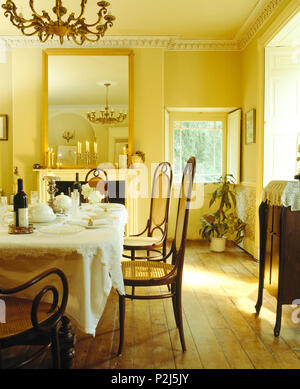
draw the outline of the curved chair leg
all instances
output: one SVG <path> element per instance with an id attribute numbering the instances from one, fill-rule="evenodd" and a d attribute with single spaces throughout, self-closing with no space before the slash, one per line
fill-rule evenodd
<path id="1" fill-rule="evenodd" d="M 124 332 L 125 314 L 125 296 L 119 294 L 119 318 L 120 334 L 119 343 L 118 354 L 119 356 L 122 352 L 124 341 Z"/>
<path id="2" fill-rule="evenodd" d="M 182 308 L 181 299 L 182 301 L 181 292 L 181 286 L 176 286 L 176 290 L 175 299 L 176 308 L 178 320 L 178 326 L 180 337 L 181 344 L 183 352 L 187 351 L 186 350 L 186 346 L 185 343 L 183 326 L 182 313 Z"/>
<path id="3" fill-rule="evenodd" d="M 172 298 L 172 302 L 174 315 L 177 328 L 179 328 L 179 324 L 178 311 L 176 293 L 175 294 Z M 170 285 L 168 285 L 168 287 L 169 291 L 173 292 L 174 290 L 174 284 Z"/>
<path id="4" fill-rule="evenodd" d="M 131 250 L 131 260 L 134 261 L 135 259 L 135 250 Z M 132 294 L 133 296 L 135 292 L 135 288 L 133 285 L 132 287 Z"/>
<path id="5" fill-rule="evenodd" d="M 278 337 L 280 333 L 281 325 L 282 307 L 282 306 L 278 301 L 277 305 L 276 320 L 276 321 L 274 329 L 274 333 L 275 337 Z"/>

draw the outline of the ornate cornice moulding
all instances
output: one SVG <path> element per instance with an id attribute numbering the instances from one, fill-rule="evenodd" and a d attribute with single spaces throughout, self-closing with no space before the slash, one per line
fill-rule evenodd
<path id="1" fill-rule="evenodd" d="M 243 50 L 257 33 L 270 18 L 275 11 L 284 0 L 261 0 L 261 1 L 244 24 L 243 26 L 236 35 L 235 39 L 238 41 L 239 50 Z"/>
<path id="2" fill-rule="evenodd" d="M 284 0 L 261 0 L 259 2 L 239 31 L 233 40 L 183 40 L 176 36 L 105 36 L 97 42 L 92 43 L 88 42 L 80 46 L 69 41 L 61 45 L 58 39 L 52 39 L 42 44 L 36 36 L 26 37 L 22 35 L 14 36 L 0 36 L 0 41 L 5 44 L 7 48 L 76 48 L 80 47 L 85 48 L 161 48 L 167 50 L 171 50 L 178 51 L 182 50 L 191 51 L 239 51 L 244 49 L 260 29 L 266 23 L 277 8 Z"/>

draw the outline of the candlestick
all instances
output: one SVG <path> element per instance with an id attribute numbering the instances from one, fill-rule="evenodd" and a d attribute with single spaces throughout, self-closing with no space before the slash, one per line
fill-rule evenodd
<path id="1" fill-rule="evenodd" d="M 51 160 L 50 149 L 48 146 L 48 151 L 46 153 L 47 158 L 46 156 L 47 160 L 47 168 L 48 168 L 52 167 L 50 166 L 51 164 Z"/>
<path id="2" fill-rule="evenodd" d="M 86 152 L 89 152 L 89 141 L 86 141 Z"/>
<path id="3" fill-rule="evenodd" d="M 55 152 L 51 151 L 51 167 L 54 167 L 54 158 Z"/>
<path id="4" fill-rule="evenodd" d="M 98 143 L 94 142 L 94 153 L 97 154 L 97 144 Z"/>

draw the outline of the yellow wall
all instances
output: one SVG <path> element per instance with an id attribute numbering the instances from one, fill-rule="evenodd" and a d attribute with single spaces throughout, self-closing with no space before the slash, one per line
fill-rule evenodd
<path id="1" fill-rule="evenodd" d="M 255 213 L 251 213 L 251 219 L 255 225 L 253 227 L 255 239 L 253 243 L 253 255 L 258 259 L 259 245 L 259 236 L 258 207 L 260 202 L 262 186 L 263 168 L 263 142 L 264 108 L 264 52 L 263 47 L 268 43 L 267 40 L 272 38 L 285 24 L 289 19 L 296 9 L 300 9 L 300 0 L 284 0 L 265 24 L 247 46 L 241 53 L 242 91 L 242 108 L 244 113 L 253 108 L 256 108 L 256 140 L 255 144 L 249 145 L 245 145 L 245 119 L 243 123 L 242 150 L 241 157 L 241 172 L 242 186 L 249 187 L 255 185 L 256 196 Z"/>
<path id="2" fill-rule="evenodd" d="M 14 166 L 18 166 L 19 174 L 24 180 L 24 190 L 29 194 L 31 190 L 36 189 L 36 178 L 32 171 L 34 163 L 42 163 L 42 67 L 42 57 L 40 49 L 23 49 L 13 49 L 12 73 L 13 109 L 13 160 Z"/>
<path id="3" fill-rule="evenodd" d="M 8 114 L 8 141 L 0 141 L 0 187 L 6 195 L 10 193 L 12 184 L 13 156 L 12 147 L 13 143 L 12 138 L 13 140 L 12 128 L 13 130 L 12 113 L 12 96 L 11 55 L 11 51 L 6 51 L 6 63 L 0 63 L 0 114 Z"/>
<path id="4" fill-rule="evenodd" d="M 168 107 L 239 107 L 241 103 L 241 71 L 240 52 L 210 51 L 167 51 L 165 55 L 165 105 Z"/>
<path id="5" fill-rule="evenodd" d="M 258 96 L 260 82 L 258 70 L 259 63 L 257 40 L 271 25 L 288 4 L 299 3 L 299 0 L 284 0 L 270 20 L 243 52 L 213 51 L 165 51 L 161 49 L 134 49 L 134 151 L 141 150 L 145 152 L 147 166 L 150 171 L 150 164 L 164 160 L 164 107 L 242 107 L 244 113 L 251 108 L 256 108 L 258 113 L 263 109 Z M 0 65 L 0 113 L 9 113 L 9 142 L 0 142 L 0 184 L 8 195 L 13 192 L 13 183 L 12 167 L 18 165 L 20 176 L 24 177 L 25 191 L 29 191 L 36 188 L 35 177 L 32 171 L 32 165 L 38 162 L 43 164 L 42 145 L 42 49 L 18 48 L 8 51 L 7 62 Z M 241 177 L 243 182 L 255 186 L 260 165 L 258 144 L 244 145 L 244 130 L 243 129 L 241 163 Z M 191 210 L 189 238 L 198 238 L 198 226 L 199 214 Z M 143 226 L 149 211 L 149 200 L 142 200 L 139 212 L 139 227 Z M 176 210 L 176 202 L 172 201 L 172 218 Z M 257 125 L 257 139 L 262 133 L 263 129 Z"/>
<path id="6" fill-rule="evenodd" d="M 141 150 L 145 153 L 145 163 L 150 173 L 151 171 L 151 163 L 160 162 L 164 157 L 164 76 L 163 71 L 164 67 L 164 51 L 161 49 L 136 49 L 134 52 L 134 151 Z M 139 231 L 143 230 L 149 215 L 149 208 L 150 202 L 146 199 L 141 199 L 139 203 Z M 149 189 L 150 189 L 151 172 L 148 177 Z"/>
<path id="7" fill-rule="evenodd" d="M 165 107 L 183 107 L 187 108 L 204 107 L 214 107 L 218 108 L 231 107 L 240 107 L 241 103 L 241 56 L 240 52 L 208 52 L 202 51 L 198 52 L 172 51 L 168 51 L 165 55 Z M 206 213 L 214 212 L 217 209 L 209 208 L 209 203 L 212 191 L 216 188 L 214 185 L 194 185 L 194 190 L 198 190 L 199 196 L 203 196 L 203 204 L 201 208 L 190 210 L 190 216 L 188 228 L 188 239 L 199 239 L 200 220 L 200 216 Z M 177 199 L 172 196 L 170 208 L 169 236 L 173 237 L 175 227 L 177 207 Z"/>

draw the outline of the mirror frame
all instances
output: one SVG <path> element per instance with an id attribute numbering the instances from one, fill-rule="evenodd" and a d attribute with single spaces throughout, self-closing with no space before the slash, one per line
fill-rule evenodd
<path id="1" fill-rule="evenodd" d="M 133 141 L 134 137 L 133 132 L 133 119 L 134 121 L 133 112 L 133 58 L 134 54 L 133 50 L 125 49 L 46 49 L 42 51 L 43 75 L 43 121 L 42 125 L 43 131 L 43 153 L 45 166 L 47 165 L 46 160 L 46 154 L 48 150 L 48 57 L 53 56 L 76 55 L 80 56 L 84 55 L 97 56 L 128 56 L 128 164 L 130 165 L 133 152 Z M 69 167 L 72 169 L 77 167 Z"/>

